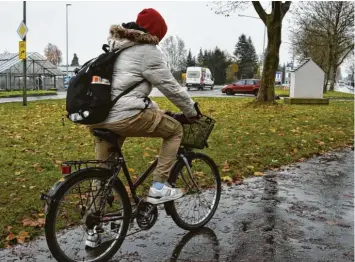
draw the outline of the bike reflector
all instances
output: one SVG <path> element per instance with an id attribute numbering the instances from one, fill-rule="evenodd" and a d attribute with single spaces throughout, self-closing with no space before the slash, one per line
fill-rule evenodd
<path id="1" fill-rule="evenodd" d="M 63 175 L 70 174 L 71 172 L 71 166 L 69 165 L 64 165 L 66 164 L 62 165 L 61 166 L 61 171 Z"/>

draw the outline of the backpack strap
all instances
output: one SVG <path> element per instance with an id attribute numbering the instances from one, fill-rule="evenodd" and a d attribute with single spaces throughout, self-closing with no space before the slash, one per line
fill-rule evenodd
<path id="1" fill-rule="evenodd" d="M 114 106 L 120 98 L 124 96 L 130 92 L 134 89 L 141 84 L 147 80 L 144 79 L 140 81 L 131 86 L 125 90 L 115 98 L 112 102 L 112 106 Z"/>

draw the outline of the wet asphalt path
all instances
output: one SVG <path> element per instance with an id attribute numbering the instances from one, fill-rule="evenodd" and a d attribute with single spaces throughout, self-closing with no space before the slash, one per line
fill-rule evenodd
<path id="1" fill-rule="evenodd" d="M 266 176 L 248 179 L 243 185 L 238 186 L 224 187 L 219 207 L 215 216 L 204 230 L 195 235 L 177 228 L 162 209 L 157 223 L 150 231 L 142 232 L 126 238 L 121 250 L 117 253 L 112 262 L 139 262 L 167 261 L 202 262 L 222 261 L 231 262 L 257 262 L 261 261 L 270 262 L 338 262 L 353 261 L 354 253 L 354 201 L 354 149 L 344 149 L 324 156 L 312 158 L 307 161 L 283 168 L 279 171 L 267 172 Z M 25 246 L 18 246 L 12 249 L 0 250 L 0 261 L 53 261 L 45 242 L 40 239 Z"/>
<path id="2" fill-rule="evenodd" d="M 247 95 L 239 94 L 232 96 L 228 96 L 224 94 L 222 94 L 221 90 L 224 86 L 216 86 L 215 85 L 214 90 L 207 89 L 202 91 L 194 90 L 190 90 L 189 92 L 192 97 L 232 97 L 237 98 L 254 97 L 254 95 Z M 66 98 L 66 91 L 58 91 L 57 95 L 44 96 L 34 97 L 27 97 L 28 101 L 34 101 L 50 99 L 62 99 Z M 0 104 L 2 103 L 15 102 L 22 102 L 22 97 L 15 97 L 13 98 L 0 98 Z M 164 96 L 160 91 L 155 88 L 153 88 L 152 93 L 149 95 L 152 97 L 162 97 Z"/>

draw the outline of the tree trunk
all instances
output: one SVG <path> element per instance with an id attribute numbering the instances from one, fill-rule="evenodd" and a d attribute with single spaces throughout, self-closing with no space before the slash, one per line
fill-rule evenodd
<path id="1" fill-rule="evenodd" d="M 269 17 L 267 24 L 267 29 L 268 41 L 265 58 L 263 64 L 263 69 L 261 82 L 261 86 L 257 97 L 257 101 L 268 102 L 274 102 L 275 98 L 275 91 L 274 89 L 276 72 L 278 68 L 279 60 L 279 52 L 281 41 L 281 17 L 276 17 L 276 15 L 272 21 Z"/>
<path id="2" fill-rule="evenodd" d="M 328 90 L 333 91 L 334 91 L 334 88 L 336 80 L 336 73 L 337 69 L 336 65 L 332 65 L 330 73 L 331 74 L 330 77 L 331 80 L 330 85 L 330 89 Z"/>

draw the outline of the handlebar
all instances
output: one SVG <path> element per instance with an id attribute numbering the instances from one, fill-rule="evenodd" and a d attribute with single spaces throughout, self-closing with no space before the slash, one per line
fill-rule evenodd
<path id="1" fill-rule="evenodd" d="M 164 113 L 173 118 L 182 124 L 191 124 L 194 122 L 190 120 L 182 113 L 175 113 L 168 111 Z M 195 102 L 194 107 L 197 113 L 197 117 L 199 118 L 203 116 L 198 106 L 198 103 L 196 103 Z"/>

